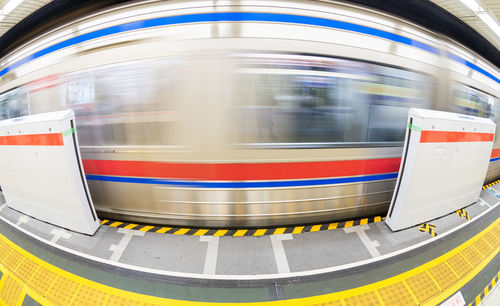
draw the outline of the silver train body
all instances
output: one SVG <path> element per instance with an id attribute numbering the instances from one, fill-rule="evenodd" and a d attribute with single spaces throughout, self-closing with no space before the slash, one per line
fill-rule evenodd
<path id="1" fill-rule="evenodd" d="M 149 1 L 113 8 L 64 25 L 20 47 L 0 61 L 0 119 L 70 108 L 76 111 L 78 136 L 93 201 L 100 216 L 144 222 L 196 226 L 264 226 L 329 221 L 386 213 L 393 191 L 402 151 L 408 107 L 419 107 L 458 112 L 491 118 L 499 122 L 500 70 L 451 40 L 395 17 L 340 3 L 316 1 L 242 1 Z M 486 180 L 496 179 L 500 172 L 494 149 Z M 497 136 L 494 148 L 500 149 Z"/>

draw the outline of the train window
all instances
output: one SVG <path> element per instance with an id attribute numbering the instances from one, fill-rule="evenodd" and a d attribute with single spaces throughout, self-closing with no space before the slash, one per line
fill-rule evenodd
<path id="1" fill-rule="evenodd" d="M 173 126 L 179 122 L 178 107 L 174 94 L 176 86 L 175 70 L 178 60 L 170 58 L 156 59 L 120 63 L 92 68 L 57 76 L 51 77 L 29 85 L 33 95 L 33 106 L 34 113 L 44 112 L 70 108 L 75 111 L 79 133 L 79 141 L 82 146 L 112 146 L 173 145 Z"/>
<path id="2" fill-rule="evenodd" d="M 293 55 L 269 55 L 259 54 L 238 56 L 239 69 L 237 74 L 240 84 L 234 109 L 234 116 L 237 120 L 237 138 L 239 143 L 254 144 L 287 144 L 292 146 L 297 144 L 345 146 L 349 144 L 400 143 L 404 138 L 408 107 L 428 107 L 430 80 L 427 76 L 410 71 L 362 62 L 331 58 Z"/>
<path id="3" fill-rule="evenodd" d="M 0 120 L 26 116 L 30 114 L 30 99 L 29 94 L 26 89 L 21 87 L 11 90 L 0 95 Z"/>
<path id="4" fill-rule="evenodd" d="M 497 108 L 499 104 L 499 99 L 468 86 L 456 83 L 452 83 L 452 111 L 479 117 L 488 118 L 496 122 L 497 114 Z"/>

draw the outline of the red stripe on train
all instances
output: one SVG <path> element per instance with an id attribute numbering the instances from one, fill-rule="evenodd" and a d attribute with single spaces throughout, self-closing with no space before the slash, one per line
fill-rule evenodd
<path id="1" fill-rule="evenodd" d="M 305 162 L 271 163 L 221 163 L 215 164 L 158 162 L 150 161 L 128 161 L 106 160 L 82 160 L 86 174 L 162 178 L 202 180 L 225 180 L 229 181 L 248 180 L 270 180 L 303 179 L 365 175 L 398 172 L 401 158 L 387 158 L 385 159 L 338 161 Z"/>
<path id="2" fill-rule="evenodd" d="M 14 145 L 37 146 L 63 146 L 63 138 L 61 133 L 51 133 L 49 134 L 42 134 L 20 135 L 4 136 L 0 136 L 0 145 Z"/>
<path id="3" fill-rule="evenodd" d="M 428 143 L 451 142 L 486 142 L 493 141 L 494 137 L 494 133 L 485 133 L 463 132 L 439 131 L 431 131 L 427 130 L 421 132 L 420 143 Z"/>
<path id="4" fill-rule="evenodd" d="M 495 158 L 500 157 L 500 149 L 493 149 L 491 154 L 491 158 Z"/>

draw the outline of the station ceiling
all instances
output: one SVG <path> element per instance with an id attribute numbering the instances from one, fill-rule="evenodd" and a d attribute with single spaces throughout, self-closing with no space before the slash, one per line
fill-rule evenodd
<path id="1" fill-rule="evenodd" d="M 11 11 L 7 10 L 7 14 L 4 14 L 5 10 L 5 6 L 8 0 L 0 0 L 0 6 L 2 11 L 0 13 L 0 37 L 16 24 L 35 11 L 53 0 L 26 0 L 22 1 L 16 0 L 12 0 L 11 5 L 17 4 Z M 21 2 L 18 5 L 17 2 Z"/>
<path id="2" fill-rule="evenodd" d="M 467 24 L 488 40 L 490 42 L 500 51 L 500 25 L 497 34 L 493 29 L 488 26 L 475 12 L 460 0 L 429 0 L 438 5 L 451 13 Z M 474 0 L 484 8 L 486 12 L 496 19 L 497 24 L 500 24 L 500 0 Z"/>

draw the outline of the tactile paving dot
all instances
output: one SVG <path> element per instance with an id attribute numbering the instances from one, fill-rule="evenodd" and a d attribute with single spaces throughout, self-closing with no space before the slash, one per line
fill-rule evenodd
<path id="1" fill-rule="evenodd" d="M 491 231 L 496 237 L 500 239 L 500 224 L 498 224 L 498 225 L 494 227 Z"/>
<path id="2" fill-rule="evenodd" d="M 425 271 L 407 279 L 406 278 L 406 282 L 416 297 L 420 304 L 421 303 L 434 296 L 438 294 L 439 290 L 436 285 L 426 271 Z"/>
<path id="3" fill-rule="evenodd" d="M 131 305 L 129 306 L 137 305 L 137 306 L 141 305 L 141 301 L 134 300 L 123 297 L 112 295 L 110 295 L 106 305 L 128 306 Z"/>
<path id="4" fill-rule="evenodd" d="M 0 301 L 2 301 L 6 303 L 6 305 L 16 305 L 22 290 L 22 285 L 18 283 L 15 279 L 8 275 L 7 275 L 4 283 L 0 291 Z"/>
<path id="5" fill-rule="evenodd" d="M 29 280 L 28 285 L 35 290 L 42 294 L 45 294 L 52 283 L 55 279 L 57 275 L 54 273 L 42 267 L 40 267 L 35 273 L 31 279 Z"/>
<path id="6" fill-rule="evenodd" d="M 18 252 L 14 250 L 13 250 L 2 263 L 8 270 L 13 271 L 15 270 L 24 257 Z"/>
<path id="7" fill-rule="evenodd" d="M 352 305 L 364 306 L 366 305 L 373 306 L 378 305 L 382 305 L 379 300 L 375 292 L 369 292 L 367 293 L 358 295 L 350 297 L 344 299 L 344 301 L 347 306 Z"/>
<path id="8" fill-rule="evenodd" d="M 492 248 L 496 248 L 497 247 L 500 240 L 500 239 L 496 237 L 493 233 L 490 232 L 483 236 L 483 238 Z"/>
<path id="9" fill-rule="evenodd" d="M 102 305 L 106 297 L 106 292 L 93 288 L 83 285 L 81 285 L 78 289 L 78 290 L 74 299 L 73 300 L 71 305 L 80 305 L 84 306 L 91 305 Z"/>
<path id="10" fill-rule="evenodd" d="M 486 242 L 482 237 L 481 239 L 477 240 L 473 245 L 480 254 L 484 257 L 486 257 L 491 253 L 492 249 Z"/>
<path id="11" fill-rule="evenodd" d="M 30 278 L 35 272 L 38 267 L 38 265 L 31 260 L 27 258 L 25 258 L 25 260 L 19 265 L 14 273 L 17 277 L 19 277 L 22 281 L 27 282 Z"/>
<path id="12" fill-rule="evenodd" d="M 6 244 L 2 241 L 0 239 L 0 262 L 3 262 L 4 258 L 6 258 L 11 251 L 12 249 Z"/>
<path id="13" fill-rule="evenodd" d="M 463 257 L 460 253 L 459 253 L 447 259 L 447 262 L 450 266 L 456 273 L 459 277 L 461 277 L 471 270 L 471 267 Z"/>
<path id="14" fill-rule="evenodd" d="M 443 262 L 429 269 L 429 272 L 434 279 L 438 284 L 442 291 L 443 290 L 447 288 L 458 280 L 458 278 L 453 272 L 446 264 L 447 263 Z"/>
<path id="15" fill-rule="evenodd" d="M 342 306 L 342 302 L 340 300 L 337 300 L 328 302 L 316 304 L 311 304 L 308 306 L 314 306 L 312 305 L 317 306 Z"/>
<path id="16" fill-rule="evenodd" d="M 403 282 L 399 282 L 392 285 L 387 286 L 377 290 L 378 291 L 385 305 L 416 305 L 414 300 L 410 292 L 406 287 Z"/>
<path id="17" fill-rule="evenodd" d="M 76 282 L 61 276 L 58 276 L 52 287 L 50 288 L 48 294 L 47 292 L 47 297 L 53 301 L 57 304 L 62 305 L 69 305 L 70 302 L 73 296 L 76 292 L 78 288 L 79 284 Z"/>
<path id="18" fill-rule="evenodd" d="M 477 266 L 480 262 L 482 258 L 478 251 L 471 245 L 463 250 L 461 253 L 468 262 L 473 267 Z"/>

